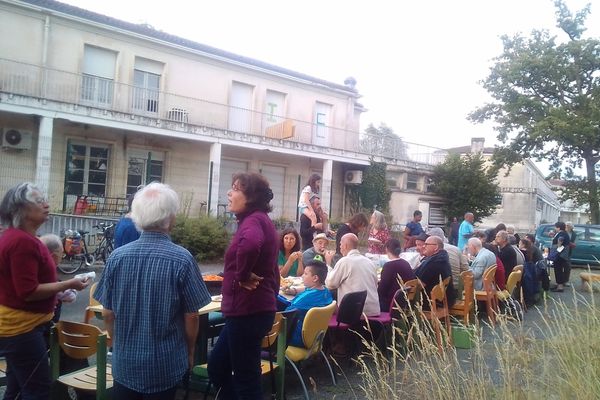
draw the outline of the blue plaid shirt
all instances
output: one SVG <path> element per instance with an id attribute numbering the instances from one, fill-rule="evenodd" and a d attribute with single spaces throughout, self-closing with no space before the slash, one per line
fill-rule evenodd
<path id="1" fill-rule="evenodd" d="M 115 250 L 107 261 L 105 269 L 94 296 L 105 308 L 113 311 L 115 315 L 112 366 L 113 375 L 116 381 L 130 389 L 142 393 L 153 393 L 169 389 L 180 383 L 188 367 L 187 350 L 185 335 L 184 314 L 196 311 L 211 301 L 210 295 L 203 281 L 200 270 L 195 260 L 187 250 L 171 242 L 168 235 L 155 232 L 143 232 L 139 239 Z"/>

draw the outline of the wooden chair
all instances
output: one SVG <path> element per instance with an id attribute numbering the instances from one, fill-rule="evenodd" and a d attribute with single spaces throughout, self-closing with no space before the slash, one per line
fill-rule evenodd
<path id="1" fill-rule="evenodd" d="M 53 380 L 82 391 L 95 391 L 97 400 L 108 399 L 108 391 L 113 385 L 113 378 L 110 364 L 107 364 L 107 334 L 95 326 L 83 323 L 60 321 L 51 330 L 50 347 L 51 371 Z M 87 359 L 96 353 L 96 365 L 84 369 L 60 376 L 59 371 L 60 347 L 70 358 L 81 359 Z"/>
<path id="2" fill-rule="evenodd" d="M 518 271 L 519 271 L 523 272 L 524 268 L 524 266 L 520 264 L 518 265 L 516 265 L 511 272 Z"/>
<path id="3" fill-rule="evenodd" d="M 310 309 L 305 316 L 302 328 L 303 347 L 293 346 L 288 346 L 285 356 L 299 378 L 304 392 L 305 398 L 308 400 L 309 396 L 304 380 L 297 365 L 315 355 L 320 354 L 325 362 L 329 370 L 333 384 L 336 385 L 336 379 L 330 364 L 326 356 L 323 351 L 323 342 L 332 316 L 336 308 L 336 302 L 334 301 L 330 305 L 323 307 L 315 307 Z"/>
<path id="4" fill-rule="evenodd" d="M 486 308 L 488 317 L 493 326 L 495 326 L 496 316 L 498 309 L 498 301 L 496 293 L 497 291 L 495 283 L 495 274 L 497 266 L 496 265 L 492 265 L 485 270 L 483 274 L 483 290 L 475 290 L 475 299 L 478 301 L 482 301 L 486 303 Z"/>
<path id="5" fill-rule="evenodd" d="M 96 282 L 91 285 L 89 295 L 89 304 L 86 308 L 84 319 L 84 323 L 88 324 L 92 317 L 96 315 L 94 311 L 90 310 L 90 307 L 100 305 L 100 303 L 99 302 L 95 300 L 93 296 L 97 287 L 98 282 Z"/>
<path id="6" fill-rule="evenodd" d="M 446 287 L 449 282 L 448 278 L 441 282 L 432 289 L 430 296 L 431 310 L 422 310 L 423 316 L 432 323 L 436 336 L 438 347 L 440 354 L 443 352 L 443 343 L 440 325 L 443 319 L 447 332 L 447 338 L 449 345 L 451 342 L 451 333 L 450 312 L 448 306 L 446 295 Z"/>
<path id="7" fill-rule="evenodd" d="M 261 360 L 261 376 L 271 375 L 272 397 L 280 400 L 284 398 L 285 355 L 287 344 L 287 320 L 284 316 L 284 313 L 278 312 L 275 316 L 271 330 L 266 334 L 261 343 L 261 347 L 267 354 L 267 359 Z M 206 379 L 208 378 L 208 364 L 195 365 L 192 369 L 193 374 Z M 204 399 L 207 399 L 211 386 L 210 380 L 205 391 Z M 276 358 L 274 362 L 271 352 L 273 345 L 276 345 Z"/>
<path id="8" fill-rule="evenodd" d="M 470 316 L 474 305 L 474 291 L 473 284 L 474 280 L 472 271 L 463 271 L 461 274 L 461 279 L 463 283 L 463 297 L 461 300 L 457 300 L 450 310 L 450 314 L 454 316 L 462 317 L 464 325 L 468 325 Z"/>

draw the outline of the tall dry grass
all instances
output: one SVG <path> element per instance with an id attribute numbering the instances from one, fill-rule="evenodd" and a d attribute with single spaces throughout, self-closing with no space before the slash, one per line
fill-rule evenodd
<path id="1" fill-rule="evenodd" d="M 600 313 L 593 299 L 589 300 L 574 292 L 573 302 L 565 302 L 548 299 L 539 307 L 533 308 L 525 315 L 525 323 L 500 315 L 495 329 L 484 323 L 475 325 L 476 333 L 473 349 L 467 350 L 457 350 L 453 347 L 448 347 L 440 354 L 430 325 L 422 322 L 416 317 L 418 310 L 410 310 L 391 333 L 390 344 L 383 352 L 370 341 L 363 341 L 366 351 L 357 358 L 362 379 L 361 390 L 366 398 L 379 400 L 412 398 L 419 399 L 600 399 Z"/>

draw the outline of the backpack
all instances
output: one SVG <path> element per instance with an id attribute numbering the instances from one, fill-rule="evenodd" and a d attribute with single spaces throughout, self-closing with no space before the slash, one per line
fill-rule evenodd
<path id="1" fill-rule="evenodd" d="M 524 300 L 526 305 L 529 306 L 536 304 L 540 300 L 541 296 L 542 282 L 542 273 L 539 267 L 537 267 L 537 263 L 531 262 L 529 261 L 524 263 L 524 271 L 522 279 L 522 285 Z"/>

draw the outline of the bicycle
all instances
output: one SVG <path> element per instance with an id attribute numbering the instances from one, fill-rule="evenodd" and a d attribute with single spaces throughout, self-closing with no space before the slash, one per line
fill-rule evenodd
<path id="1" fill-rule="evenodd" d="M 102 237 L 101 241 L 93 252 L 89 252 L 86 237 L 91 232 L 80 230 L 73 231 L 69 230 L 65 231 L 65 236 L 63 241 L 64 251 L 64 261 L 58 265 L 58 269 L 65 274 L 72 274 L 76 272 L 84 266 L 91 267 L 95 261 L 100 259 L 105 263 L 114 248 L 113 242 L 115 225 L 114 223 L 100 223 L 93 227 L 102 230 L 96 234 Z"/>

